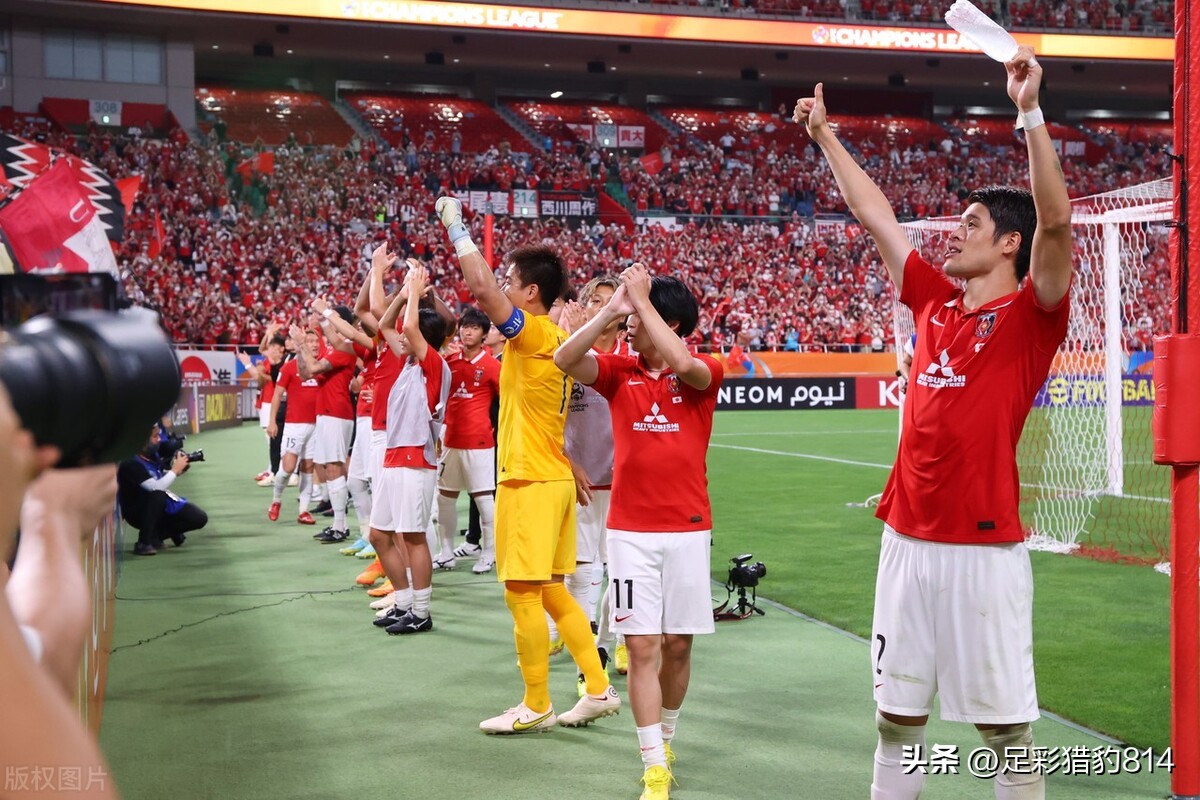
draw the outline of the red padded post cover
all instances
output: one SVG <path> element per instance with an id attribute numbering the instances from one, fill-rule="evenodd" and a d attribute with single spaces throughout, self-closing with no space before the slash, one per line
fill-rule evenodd
<path id="1" fill-rule="evenodd" d="M 1164 465 L 1184 465 L 1200 463 L 1200 335 L 1186 334 L 1172 334 L 1154 337 L 1154 381 L 1155 393 L 1153 417 L 1154 463 Z"/>

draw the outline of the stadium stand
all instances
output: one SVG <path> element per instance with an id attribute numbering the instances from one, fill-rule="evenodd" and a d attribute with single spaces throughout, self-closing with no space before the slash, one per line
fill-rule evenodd
<path id="1" fill-rule="evenodd" d="M 273 146 L 292 141 L 304 145 L 347 145 L 354 132 L 323 97 L 317 94 L 305 92 L 221 88 L 217 87 L 196 87 L 197 102 L 207 118 L 202 120 L 201 127 L 205 132 L 216 129 L 220 137 L 250 143 L 257 141 Z"/>

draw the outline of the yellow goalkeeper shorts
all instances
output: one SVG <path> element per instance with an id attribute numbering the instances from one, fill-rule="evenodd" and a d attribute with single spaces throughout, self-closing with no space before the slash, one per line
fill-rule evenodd
<path id="1" fill-rule="evenodd" d="M 573 573 L 575 569 L 576 549 L 575 485 L 573 480 L 557 481 L 506 481 L 498 485 L 495 504 L 495 540 L 497 573 L 499 581 L 549 581 L 553 575 Z"/>

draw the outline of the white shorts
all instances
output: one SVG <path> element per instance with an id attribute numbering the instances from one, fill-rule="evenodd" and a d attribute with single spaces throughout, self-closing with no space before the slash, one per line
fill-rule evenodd
<path id="1" fill-rule="evenodd" d="M 350 419 L 343 419 L 319 414 L 316 421 L 314 456 L 315 462 L 321 464 L 345 464 L 348 457 L 351 440 L 354 433 L 354 421 Z"/>
<path id="2" fill-rule="evenodd" d="M 711 533 L 707 531 L 661 533 L 632 532 L 609 529 L 607 533 L 609 553 L 610 599 L 612 630 L 624 635 L 691 634 L 711 633 L 715 631 L 710 576 L 710 551 Z"/>
<path id="3" fill-rule="evenodd" d="M 607 563 L 608 559 L 606 524 L 612 490 L 602 489 L 592 489 L 592 502 L 587 506 L 576 505 L 577 538 L 576 543 L 576 562 L 581 563 Z"/>
<path id="4" fill-rule="evenodd" d="M 264 429 L 264 430 L 269 427 L 270 419 L 270 411 L 271 405 L 268 403 L 259 407 L 258 411 L 260 427 Z"/>
<path id="5" fill-rule="evenodd" d="M 940 711 L 942 720 L 991 725 L 1026 723 L 1039 718 L 1032 650 L 1032 572 L 1025 544 L 968 545 L 937 543 L 902 536 L 885 525 L 877 579 L 872 636 L 872 673 L 875 700 L 880 710 L 901 716 L 923 716 L 931 713 L 935 694 L 941 697 Z"/>
<path id="6" fill-rule="evenodd" d="M 465 490 L 471 495 L 494 492 L 496 488 L 496 474 L 495 449 L 465 449 L 447 448 L 443 452 L 439 466 L 437 486 L 439 490 L 459 492 Z"/>
<path id="7" fill-rule="evenodd" d="M 398 467 L 383 469 L 377 488 L 373 488 L 370 525 L 373 529 L 398 533 L 424 533 L 430 524 L 436 481 L 436 470 Z"/>
<path id="8" fill-rule="evenodd" d="M 371 430 L 370 449 L 368 464 L 368 476 L 372 484 L 373 492 L 380 482 L 386 450 L 386 430 Z"/>
<path id="9" fill-rule="evenodd" d="M 368 416 L 356 417 L 355 426 L 355 434 L 348 467 L 348 478 L 352 479 L 369 480 L 370 472 L 372 429 L 372 419 Z"/>
<path id="10" fill-rule="evenodd" d="M 303 460 L 310 460 L 314 457 L 315 441 L 314 436 L 315 424 L 311 423 L 284 423 L 281 452 L 297 454 Z"/>

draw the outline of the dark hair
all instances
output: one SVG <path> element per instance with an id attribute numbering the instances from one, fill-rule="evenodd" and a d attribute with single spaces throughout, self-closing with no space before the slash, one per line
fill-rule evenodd
<path id="1" fill-rule="evenodd" d="M 695 329 L 699 315 L 698 302 L 693 294 L 681 280 L 672 276 L 653 276 L 651 284 L 649 298 L 652 305 L 666 323 L 678 322 L 677 334 L 682 337 L 690 335 Z"/>
<path id="2" fill-rule="evenodd" d="M 999 242 L 1000 238 L 1012 232 L 1020 234 L 1020 244 L 1016 255 L 1015 272 L 1019 284 L 1029 272 L 1033 236 L 1037 226 L 1036 210 L 1031 192 L 1022 188 L 1007 186 L 988 186 L 971 192 L 967 199 L 968 204 L 977 202 L 987 208 L 995 225 L 994 243 Z"/>
<path id="3" fill-rule="evenodd" d="M 565 302 L 578 301 L 578 293 L 573 285 L 566 284 L 563 289 L 560 298 Z"/>
<path id="4" fill-rule="evenodd" d="M 468 326 L 477 327 L 481 329 L 485 337 L 491 328 L 491 321 L 484 312 L 473 306 L 465 308 L 460 316 L 458 326 L 460 329 Z"/>
<path id="5" fill-rule="evenodd" d="M 268 346 L 275 345 L 286 348 L 287 340 L 283 336 L 279 335 L 274 335 L 268 343 Z"/>
<path id="6" fill-rule="evenodd" d="M 355 320 L 353 313 L 349 308 L 343 305 L 334 306 L 334 312 L 344 320 L 347 324 L 352 325 L 354 324 Z"/>
<path id="7" fill-rule="evenodd" d="M 544 245 L 526 245 L 514 249 L 505 259 L 514 266 L 523 285 L 537 285 L 539 292 L 539 299 L 544 307 L 549 309 L 562 294 L 567 282 L 566 272 L 560 259 L 553 249 Z"/>
<path id="8" fill-rule="evenodd" d="M 420 332 L 427 345 L 435 350 L 440 349 L 446 339 L 446 325 L 442 317 L 434 309 L 420 308 L 418 323 Z"/>

